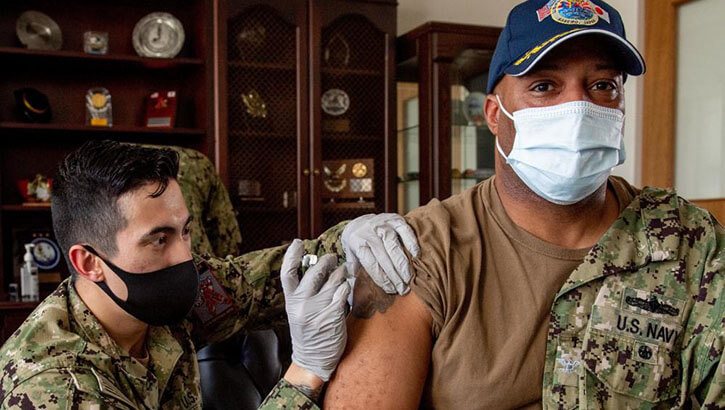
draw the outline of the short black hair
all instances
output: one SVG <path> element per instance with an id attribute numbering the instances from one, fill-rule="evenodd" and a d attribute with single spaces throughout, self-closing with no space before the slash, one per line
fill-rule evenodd
<path id="1" fill-rule="evenodd" d="M 116 233 L 126 226 L 127 222 L 117 203 L 118 198 L 124 194 L 151 183 L 158 183 L 158 187 L 151 197 L 159 197 L 166 189 L 170 180 L 176 179 L 179 165 L 178 153 L 170 149 L 151 148 L 105 140 L 87 142 L 70 154 L 60 163 L 57 174 L 53 182 L 52 204 L 51 209 L 54 232 L 65 257 L 70 271 L 75 279 L 76 272 L 70 261 L 68 253 L 71 245 L 87 243 L 108 256 L 113 256 L 117 253 Z"/>

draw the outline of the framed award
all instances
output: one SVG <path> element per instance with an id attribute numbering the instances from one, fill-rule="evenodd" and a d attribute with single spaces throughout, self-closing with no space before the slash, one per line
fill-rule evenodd
<path id="1" fill-rule="evenodd" d="M 143 57 L 164 58 L 174 58 L 181 50 L 185 40 L 185 33 L 182 23 L 175 17 L 169 13 L 161 12 L 155 12 L 144 16 L 136 25 L 133 31 L 132 38 L 134 48 L 138 55 Z"/>
<path id="2" fill-rule="evenodd" d="M 374 183 L 374 158 L 362 158 L 360 159 L 347 159 L 323 161 L 323 184 L 322 197 L 328 199 L 340 200 L 353 199 L 361 200 L 370 199 L 375 197 Z"/>

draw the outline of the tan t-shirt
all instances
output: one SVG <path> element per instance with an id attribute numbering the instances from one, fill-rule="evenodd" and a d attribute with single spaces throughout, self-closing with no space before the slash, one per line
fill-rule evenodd
<path id="1" fill-rule="evenodd" d="M 541 408 L 542 382 L 547 331 L 551 306 L 555 296 L 572 271 L 582 262 L 589 249 L 565 249 L 543 241 L 515 225 L 506 213 L 491 178 L 464 192 L 441 202 L 436 200 L 408 214 L 405 218 L 417 233 L 422 255 L 413 262 L 415 274 L 411 284 L 412 289 L 432 313 L 434 343 L 429 372 L 421 407 L 443 409 L 474 409 Z M 621 178 L 611 177 L 609 183 L 619 202 L 620 212 L 628 205 L 636 194 L 635 189 Z"/>

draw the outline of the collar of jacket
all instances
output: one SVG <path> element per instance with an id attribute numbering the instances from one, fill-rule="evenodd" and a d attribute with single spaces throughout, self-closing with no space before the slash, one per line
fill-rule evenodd
<path id="1" fill-rule="evenodd" d="M 84 359 L 91 363 L 92 367 L 100 371 L 101 375 L 113 380 L 123 374 L 139 393 L 144 402 L 153 402 L 157 403 L 169 380 L 175 366 L 183 353 L 183 348 L 167 326 L 160 327 L 150 326 L 147 337 L 147 347 L 151 358 L 149 370 L 138 361 L 132 359 L 108 334 L 97 319 L 81 299 L 72 283 L 68 280 L 68 310 L 76 326 L 73 330 L 81 336 L 87 343 L 86 348 L 78 355 L 88 355 Z M 121 370 L 117 373 L 114 369 Z"/>
<path id="2" fill-rule="evenodd" d="M 651 263 L 677 260 L 681 237 L 682 225 L 679 212 L 679 198 L 673 190 L 666 190 L 658 188 L 646 187 L 632 201 L 588 254 L 581 265 L 572 273 L 557 295 L 557 299 L 564 294 L 591 281 L 614 274 L 637 270 Z"/>

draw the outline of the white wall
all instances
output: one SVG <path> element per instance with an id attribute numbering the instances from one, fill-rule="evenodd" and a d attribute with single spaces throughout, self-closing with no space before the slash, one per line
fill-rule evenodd
<path id="1" fill-rule="evenodd" d="M 510 9 L 521 2 L 521 0 L 398 0 L 398 33 L 402 34 L 428 21 L 437 21 L 480 25 L 503 26 Z M 615 174 L 621 175 L 638 186 L 641 178 L 641 119 L 642 81 L 638 78 L 629 78 L 625 85 L 626 103 L 626 114 L 625 135 L 627 155 L 627 161 L 615 170 Z M 607 2 L 618 10 L 622 16 L 627 32 L 628 39 L 644 54 L 644 0 L 607 0 Z"/>

